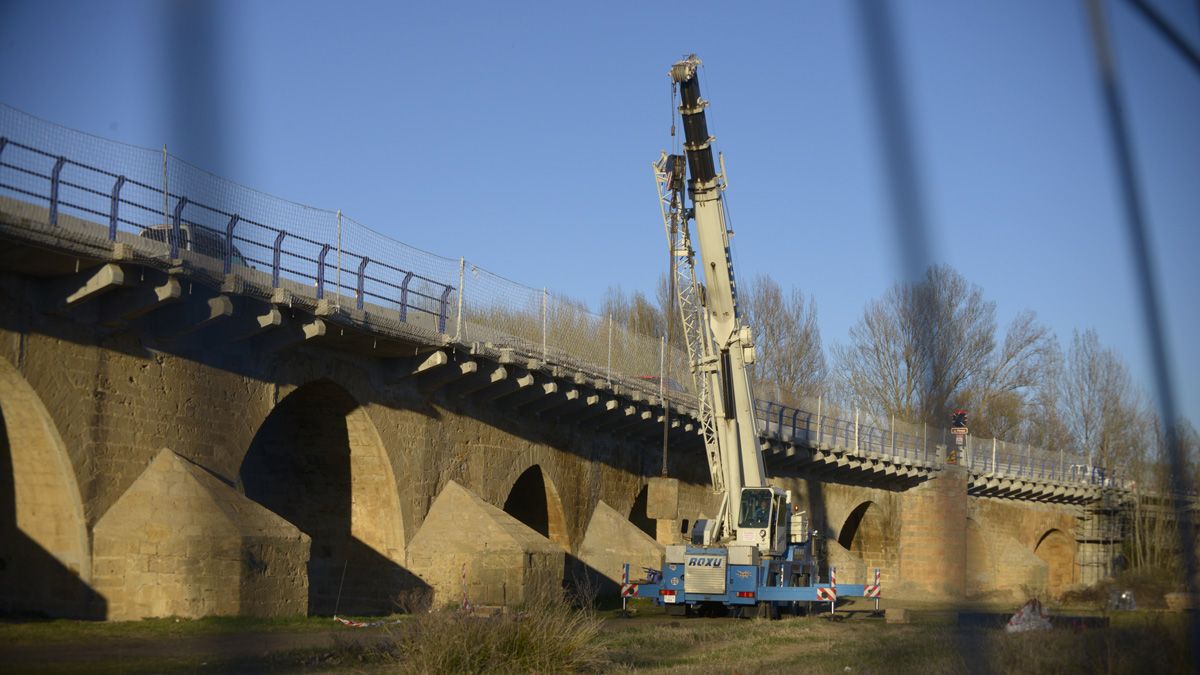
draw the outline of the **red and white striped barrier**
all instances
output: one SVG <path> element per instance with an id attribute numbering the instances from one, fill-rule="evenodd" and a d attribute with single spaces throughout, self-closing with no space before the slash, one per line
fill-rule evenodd
<path id="1" fill-rule="evenodd" d="M 864 597 L 869 598 L 881 598 L 880 573 L 880 568 L 874 568 L 874 583 L 866 586 L 864 590 Z"/>
<path id="2" fill-rule="evenodd" d="M 819 601 L 836 602 L 837 598 L 836 573 L 836 567 L 830 567 L 830 587 L 819 587 L 817 590 L 817 597 Z"/>
<path id="3" fill-rule="evenodd" d="M 624 564 L 621 583 L 621 597 L 624 598 L 637 596 L 638 584 L 629 582 L 629 563 Z"/>

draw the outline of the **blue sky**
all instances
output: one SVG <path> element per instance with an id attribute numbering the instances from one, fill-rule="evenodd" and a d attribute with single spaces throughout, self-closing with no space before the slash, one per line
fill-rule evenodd
<path id="1" fill-rule="evenodd" d="M 881 295 L 902 273 L 895 232 L 882 180 L 857 26 L 851 3 L 339 3 L 247 1 L 215 4 L 212 41 L 197 39 L 198 26 L 168 27 L 163 3 L 10 0 L 0 5 L 0 101 L 54 122 L 136 145 L 160 148 L 243 184 L 299 202 L 335 209 L 408 244 L 451 258 L 461 256 L 514 281 L 557 290 L 595 306 L 610 284 L 651 293 L 667 261 L 649 163 L 671 142 L 668 65 L 688 52 L 700 54 L 712 132 L 727 160 L 738 272 L 743 279 L 765 272 L 816 297 L 825 345 L 842 340 L 868 301 Z M 914 118 L 934 260 L 951 263 L 996 301 L 1001 325 L 1022 309 L 1031 309 L 1067 343 L 1073 330 L 1092 327 L 1125 357 L 1139 381 L 1150 390 L 1143 331 L 1082 2 L 987 3 L 923 0 L 895 4 Z M 1109 2 L 1126 102 L 1130 108 L 1141 187 L 1145 191 L 1158 279 L 1165 295 L 1173 370 L 1185 415 L 1200 421 L 1200 311 L 1200 222 L 1200 79 L 1122 2 Z M 1158 0 L 1154 3 L 1200 49 L 1200 15 L 1195 2 Z"/>

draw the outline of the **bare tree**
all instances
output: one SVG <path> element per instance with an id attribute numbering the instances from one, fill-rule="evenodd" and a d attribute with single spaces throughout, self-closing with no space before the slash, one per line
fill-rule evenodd
<path id="1" fill-rule="evenodd" d="M 665 317 L 661 308 L 640 291 L 634 291 L 630 296 L 618 286 L 608 288 L 602 301 L 601 312 L 604 316 L 611 316 L 613 321 L 628 328 L 635 333 L 650 337 L 659 338 L 665 335 Z"/>
<path id="2" fill-rule="evenodd" d="M 1058 455 L 1066 464 L 1066 455 L 1069 451 L 1072 458 L 1076 458 L 1076 449 L 1070 437 L 1062 406 L 1065 371 L 1064 355 L 1057 339 L 1048 338 L 1042 356 L 1040 367 L 1041 372 L 1027 401 L 1024 416 L 1022 437 L 1024 442 L 1041 448 L 1050 455 Z"/>
<path id="3" fill-rule="evenodd" d="M 1000 350 L 989 358 L 982 371 L 972 376 L 970 390 L 963 392 L 964 405 L 975 411 L 972 427 L 974 433 L 980 436 L 1016 440 L 1042 380 L 1047 373 L 1046 366 L 1057 346 L 1052 334 L 1037 321 L 1033 312 L 1023 311 L 1015 317 L 1007 330 Z"/>
<path id="4" fill-rule="evenodd" d="M 1063 385 L 1063 409 L 1070 435 L 1080 453 L 1090 458 L 1094 465 L 1108 468 L 1127 467 L 1142 456 L 1152 439 L 1147 427 L 1140 394 L 1134 387 L 1126 366 L 1114 351 L 1101 345 L 1095 330 L 1089 329 L 1082 334 L 1075 332 L 1068 352 L 1066 373 Z"/>
<path id="5" fill-rule="evenodd" d="M 816 302 L 795 288 L 786 297 L 777 282 L 768 276 L 760 275 L 754 281 L 742 307 L 747 314 L 747 321 L 754 330 L 758 361 L 755 366 L 755 387 L 759 395 L 770 397 L 784 403 L 797 404 L 804 398 L 814 398 L 825 391 L 826 366 L 817 319 Z"/>
<path id="6" fill-rule="evenodd" d="M 686 350 L 686 338 L 682 324 L 678 299 L 672 294 L 668 275 L 664 273 L 659 276 L 655 298 L 658 304 L 658 309 L 664 318 L 664 325 L 671 345 L 680 350 Z"/>
<path id="7" fill-rule="evenodd" d="M 1169 462 L 1167 458 L 1167 435 L 1160 420 L 1154 418 L 1150 423 L 1154 430 L 1153 451 L 1130 463 L 1129 474 L 1136 477 L 1135 481 L 1127 484 L 1132 490 L 1134 498 L 1129 518 L 1129 535 L 1123 545 L 1132 569 L 1150 570 L 1168 577 L 1182 573 L 1183 565 L 1179 543 L 1177 500 L 1187 500 L 1189 496 L 1173 494 Z M 1179 421 L 1175 436 L 1192 471 L 1200 471 L 1200 436 L 1190 423 L 1185 419 Z M 1200 479 L 1200 475 L 1193 475 L 1192 479 Z"/>
<path id="8" fill-rule="evenodd" d="M 860 320 L 850 330 L 848 343 L 834 348 L 840 395 L 849 404 L 873 414 L 942 425 L 953 406 L 975 407 L 973 429 L 1012 437 L 1019 428 L 1023 409 L 1040 378 L 1040 364 L 1052 338 L 1029 312 L 1017 315 L 997 350 L 995 304 L 984 299 L 982 290 L 947 265 L 931 266 L 920 283 L 897 283 L 880 299 L 868 303 Z"/>

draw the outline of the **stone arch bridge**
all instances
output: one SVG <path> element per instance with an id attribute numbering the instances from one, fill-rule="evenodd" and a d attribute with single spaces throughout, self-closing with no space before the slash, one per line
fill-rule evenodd
<path id="1" fill-rule="evenodd" d="M 662 544 L 680 540 L 690 521 L 716 513 L 700 437 L 687 400 L 664 401 L 647 382 L 610 380 L 577 363 L 556 362 L 502 343 L 456 342 L 430 323 L 382 321 L 378 313 L 314 296 L 312 289 L 253 269 L 224 274 L 218 261 L 186 250 L 167 257 L 162 243 L 143 237 L 107 236 L 106 227 L 7 200 L 0 212 L 0 612 L 119 619 L 167 616 L 381 613 L 439 603 L 519 604 L 541 584 L 557 585 L 588 573 L 612 586 L 624 561 L 657 566 Z M 867 450 L 838 430 L 765 411 L 762 428 L 771 478 L 805 503 L 845 581 L 882 568 L 886 594 L 954 598 L 986 594 L 1055 593 L 1084 580 L 1078 527 L 1099 489 L 1049 480 L 1006 478 L 944 463 L 938 453 Z M 651 520 L 647 512 L 649 483 L 661 473 L 663 425 L 669 425 L 668 473 L 679 483 L 671 514 Z"/>

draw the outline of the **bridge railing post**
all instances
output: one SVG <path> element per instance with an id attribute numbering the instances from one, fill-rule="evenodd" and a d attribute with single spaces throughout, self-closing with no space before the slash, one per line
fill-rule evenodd
<path id="1" fill-rule="evenodd" d="M 59 196 L 60 174 L 65 162 L 65 157 L 61 156 L 57 158 L 51 173 L 51 188 L 49 214 L 49 223 L 56 226 L 57 224 L 59 205 Z"/>
<path id="2" fill-rule="evenodd" d="M 854 425 L 854 450 L 856 454 L 859 450 L 859 412 L 856 406 L 855 412 Z"/>
<path id="3" fill-rule="evenodd" d="M 455 336 L 455 341 L 461 341 L 463 338 L 463 309 L 465 298 L 465 257 L 460 256 L 459 285 L 457 291 L 456 325 Z M 447 295 L 450 289 L 446 289 L 443 294 L 442 305 L 442 315 L 445 316 L 446 303 Z M 443 321 L 443 328 L 438 331 L 444 333 L 444 318 Z"/>
<path id="4" fill-rule="evenodd" d="M 823 396 L 819 395 L 818 399 L 817 418 L 817 444 L 819 445 L 823 442 L 822 425 L 822 410 Z"/>
<path id="5" fill-rule="evenodd" d="M 120 191 L 126 180 L 125 176 L 121 175 L 116 178 L 111 195 L 111 201 L 109 217 L 109 225 L 108 240 L 111 242 L 115 241 L 118 227 L 118 218 L 120 199 Z"/>
<path id="6" fill-rule="evenodd" d="M 286 232 L 280 229 L 274 241 L 272 253 L 272 288 L 278 288 L 279 284 L 281 264 L 281 250 L 282 244 L 286 236 Z M 360 281 L 360 291 L 361 289 L 361 279 Z M 360 308 L 361 310 L 361 298 L 360 300 Z"/>
<path id="7" fill-rule="evenodd" d="M 613 327 L 613 320 L 612 315 L 610 312 L 607 317 L 608 319 L 607 344 L 606 369 L 606 381 L 611 387 L 612 379 L 611 375 L 612 369 L 612 349 Z"/>
<path id="8" fill-rule="evenodd" d="M 439 309 L 439 317 L 438 332 L 444 335 L 448 318 L 448 300 L 449 294 L 455 289 L 451 286 L 446 286 L 440 298 Z M 461 337 L 461 327 L 456 338 Z M 461 290 L 459 294 L 461 309 Z"/>
<path id="9" fill-rule="evenodd" d="M 407 272 L 401 285 L 401 289 L 399 313 L 399 318 L 401 322 L 406 322 L 407 318 L 408 302 L 409 286 L 414 276 L 414 272 Z"/>
<path id="10" fill-rule="evenodd" d="M 332 248 L 330 244 L 323 244 L 318 257 L 318 261 L 316 278 L 316 298 L 319 300 L 324 298 L 325 273 L 326 263 L 326 257 Z M 403 298 L 401 301 L 401 321 L 403 321 Z"/>
<path id="11" fill-rule="evenodd" d="M 226 226 L 226 247 L 224 259 L 224 274 L 230 274 L 232 267 L 232 259 L 234 248 L 234 229 L 238 224 L 241 217 L 237 214 L 233 214 Z M 318 287 L 318 299 L 322 297 L 321 292 L 321 285 L 319 280 Z M 322 253 L 321 265 L 323 268 L 324 253 Z M 320 280 L 321 267 L 319 267 L 318 274 Z"/>
<path id="12" fill-rule="evenodd" d="M 174 211 L 171 223 L 170 250 L 170 256 L 172 260 L 179 259 L 179 250 L 182 240 L 182 212 L 188 202 L 187 196 L 180 196 Z"/>
<path id="13" fill-rule="evenodd" d="M 358 267 L 357 273 L 356 306 L 358 310 L 363 310 L 365 305 L 365 270 L 370 261 L 369 257 L 363 256 Z"/>

